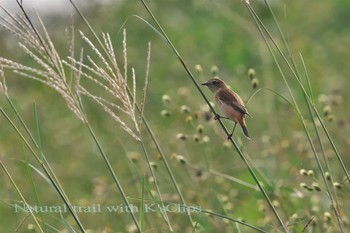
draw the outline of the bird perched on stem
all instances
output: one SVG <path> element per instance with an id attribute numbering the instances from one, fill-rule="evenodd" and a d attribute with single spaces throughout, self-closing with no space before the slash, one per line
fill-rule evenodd
<path id="1" fill-rule="evenodd" d="M 225 82 L 220 79 L 215 77 L 202 84 L 208 87 L 215 95 L 215 99 L 222 112 L 224 113 L 225 117 L 221 116 L 217 114 L 214 119 L 222 118 L 231 120 L 235 122 L 235 124 L 231 134 L 228 137 L 229 140 L 232 136 L 237 123 L 239 123 L 245 136 L 249 139 L 250 138 L 246 124 L 245 119 L 246 115 L 250 116 L 241 98 L 226 85 Z"/>

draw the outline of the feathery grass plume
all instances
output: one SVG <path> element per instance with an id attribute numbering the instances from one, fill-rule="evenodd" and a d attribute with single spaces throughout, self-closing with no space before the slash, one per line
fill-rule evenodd
<path id="1" fill-rule="evenodd" d="M 105 91 L 114 100 L 110 100 L 106 97 L 95 95 L 81 84 L 77 85 L 77 91 L 79 95 L 83 95 L 89 97 L 104 109 L 121 127 L 135 139 L 140 141 L 139 135 L 140 133 L 141 121 L 144 109 L 149 74 L 151 47 L 149 42 L 148 49 L 146 74 L 141 103 L 141 111 L 139 119 L 136 115 L 136 77 L 134 68 L 131 69 L 132 88 L 129 88 L 128 83 L 127 49 L 126 38 L 126 31 L 124 28 L 123 33 L 123 48 L 124 72 L 122 73 L 119 67 L 113 47 L 111 39 L 108 33 L 102 33 L 104 44 L 108 53 L 109 58 L 105 57 L 84 33 L 80 31 L 80 34 L 83 39 L 97 56 L 98 61 L 87 55 L 88 64 L 82 62 L 82 60 L 79 61 L 69 55 L 68 61 L 63 61 L 63 63 L 75 71 L 79 73 L 81 77 L 92 82 Z M 127 124 L 121 117 L 120 113 L 124 113 L 132 122 L 132 126 Z M 119 103 L 113 103 L 116 99 Z M 80 70 L 76 67 L 83 67 Z M 102 65 L 97 63 L 102 62 Z"/>
<path id="2" fill-rule="evenodd" d="M 2 57 L 0 57 L 0 62 L 2 65 L 2 69 L 9 69 L 22 76 L 28 78 L 41 82 L 52 88 L 62 96 L 66 102 L 68 107 L 72 110 L 79 119 L 84 122 L 85 118 L 80 110 L 76 100 L 72 92 L 71 87 L 67 82 L 66 74 L 62 64 L 61 58 L 53 44 L 44 24 L 39 15 L 36 15 L 40 25 L 41 33 L 33 27 L 31 23 L 26 18 L 23 12 L 15 16 L 4 8 L 1 8 L 10 19 L 0 17 L 0 26 L 1 26 L 21 40 L 23 42 L 19 42 L 19 46 L 38 66 L 38 68 L 27 66 Z"/>
<path id="3" fill-rule="evenodd" d="M 147 63 L 146 72 L 145 78 L 143 90 L 143 94 L 141 102 L 141 108 L 139 120 L 139 127 L 141 130 L 142 123 L 142 119 L 144 111 L 145 104 L 146 98 L 147 89 L 148 85 L 149 73 L 150 67 L 151 49 L 151 44 L 149 41 L 148 46 L 147 59 Z"/>
<path id="4" fill-rule="evenodd" d="M 22 2 L 15 0 L 21 9 L 21 14 L 16 17 L 4 9 L 0 7 L 9 16 L 10 20 L 0 17 L 0 25 L 23 41 L 23 43 L 19 43 L 19 47 L 23 49 L 26 54 L 40 67 L 38 68 L 29 67 L 4 58 L 0 58 L 0 64 L 6 69 L 10 69 L 17 73 L 29 78 L 42 82 L 60 93 L 66 101 L 68 106 L 75 114 L 82 121 L 89 131 L 95 142 L 103 159 L 107 166 L 121 194 L 126 205 L 130 205 L 121 185 L 110 163 L 88 121 L 84 113 L 82 108 L 79 94 L 80 80 L 84 68 L 82 64 L 83 51 L 81 51 L 80 58 L 80 62 L 73 62 L 71 66 L 71 79 L 67 78 L 65 71 L 63 67 L 64 62 L 60 57 L 53 44 L 40 17 L 37 15 L 39 21 L 41 34 L 33 24 L 23 7 Z M 81 231 L 85 232 L 83 227 L 71 206 L 68 202 L 66 195 L 57 188 L 55 182 L 52 182 L 64 200 L 78 225 Z M 74 37 L 71 37 L 68 43 L 72 43 L 69 51 L 72 57 L 74 49 L 73 44 Z M 130 212 L 134 222 L 141 233 L 141 229 L 136 218 L 132 212 Z M 40 163 L 48 176 L 51 177 L 43 163 Z M 28 145 L 24 138 L 16 128 L 15 128 L 24 142 Z M 72 77 L 76 77 L 76 83 L 72 82 Z M 15 125 L 9 120 L 12 125 Z"/>
<path id="5" fill-rule="evenodd" d="M 0 78 L 3 80 L 0 80 L 0 93 L 2 93 L 6 95 L 7 95 L 7 88 L 5 78 L 3 67 L 1 61 L 0 63 Z"/>
<path id="6" fill-rule="evenodd" d="M 1 82 L 0 83 L 0 91 L 1 93 L 5 93 L 5 90 Z"/>

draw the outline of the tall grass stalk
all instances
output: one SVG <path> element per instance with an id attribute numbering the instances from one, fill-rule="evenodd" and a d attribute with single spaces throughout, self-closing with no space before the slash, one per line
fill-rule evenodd
<path id="1" fill-rule="evenodd" d="M 243 226 L 249 227 L 249 228 L 253 229 L 258 232 L 266 233 L 268 232 L 264 230 L 247 223 L 244 221 L 239 220 L 237 219 L 231 218 L 225 215 L 214 212 L 207 210 L 202 210 L 199 212 L 206 214 L 208 214 L 212 216 L 217 217 L 221 219 L 226 219 L 230 221 L 234 222 Z"/>
<path id="2" fill-rule="evenodd" d="M 140 144 L 141 142 L 142 149 L 146 159 L 147 164 L 148 164 L 151 175 L 154 180 L 154 183 L 156 187 L 158 195 L 158 197 L 160 201 L 160 203 L 163 203 L 163 198 L 160 189 L 159 185 L 152 167 L 150 162 L 148 153 L 145 147 L 144 140 L 143 142 L 142 138 Z M 173 229 L 170 223 L 169 217 L 168 216 L 166 212 L 166 210 L 164 214 L 163 211 L 160 211 L 160 213 L 163 218 L 167 224 L 169 228 L 170 231 L 173 231 Z"/>
<path id="3" fill-rule="evenodd" d="M 27 176 L 29 177 L 32 190 L 35 200 L 37 206 L 41 206 L 41 203 L 38 192 L 37 187 L 34 180 L 30 165 L 29 161 L 28 156 L 25 150 L 23 150 L 25 166 L 26 168 Z M 44 217 L 42 212 L 39 212 L 39 215 L 41 219 L 43 228 L 45 231 L 46 232 L 48 231 Z M 35 119 L 37 119 L 36 117 L 35 115 Z"/>
<path id="4" fill-rule="evenodd" d="M 122 128 L 132 136 L 141 146 L 151 175 L 154 181 L 159 198 L 162 200 L 162 196 L 157 179 L 151 165 L 150 160 L 141 135 L 139 126 L 141 126 L 140 118 L 141 120 L 143 114 L 142 110 L 139 111 L 140 119 L 137 119 L 136 114 L 136 79 L 134 69 L 132 69 L 132 91 L 128 88 L 127 81 L 127 64 L 126 31 L 124 29 L 123 34 L 124 73 L 123 75 L 117 63 L 111 40 L 108 34 L 103 34 L 104 42 L 103 44 L 108 57 L 106 59 L 104 56 L 98 49 L 82 32 L 80 33 L 84 41 L 88 43 L 88 44 L 105 66 L 105 69 L 100 66 L 89 56 L 88 57 L 92 67 L 74 59 L 73 57 L 68 57 L 69 61 L 63 61 L 63 63 L 79 74 L 79 76 L 86 78 L 98 85 L 111 94 L 113 99 L 114 98 L 123 104 L 119 105 L 115 104 L 104 98 L 93 94 L 86 88 L 81 85 L 78 86 L 77 93 L 91 98 L 99 105 L 116 121 L 121 124 Z M 120 110 L 128 115 L 132 121 L 134 129 L 127 125 L 118 115 L 113 112 L 113 108 Z M 170 230 L 172 230 L 166 211 L 161 213 Z M 147 71 L 144 90 L 143 99 L 145 98 L 146 87 L 148 80 L 148 71 Z M 147 65 L 149 68 L 150 54 L 150 45 L 149 43 Z M 84 70 L 94 73 L 94 76 L 90 75 L 86 72 Z M 83 71 L 80 67 L 84 69 Z"/>
<path id="5" fill-rule="evenodd" d="M 315 157 L 315 159 L 317 162 L 321 175 L 322 178 L 326 188 L 327 196 L 330 200 L 330 203 L 334 211 L 341 232 L 344 232 L 344 229 L 342 221 L 340 214 L 339 204 L 336 190 L 333 185 L 330 185 L 325 176 L 325 172 L 328 171 L 331 175 L 332 173 L 333 175 L 331 168 L 330 168 L 328 160 L 325 154 L 324 147 L 314 116 L 310 103 L 307 99 L 305 95 L 306 94 L 303 94 L 304 98 L 305 101 L 307 106 L 308 112 L 312 121 L 317 140 L 321 151 L 325 166 L 325 170 L 322 166 L 321 162 L 317 153 L 314 153 Z M 300 55 L 303 66 L 303 67 L 309 88 L 311 96 L 312 98 L 312 90 L 311 86 L 304 61 L 301 55 Z M 330 177 L 331 184 L 333 184 L 333 179 L 332 174 Z M 298 75 L 299 75 L 295 65 L 294 65 L 295 69 L 296 70 Z M 293 64 L 295 64 L 294 60 Z M 313 143 L 312 141 L 309 143 Z M 316 152 L 316 150 L 312 151 Z"/>
<path id="6" fill-rule="evenodd" d="M 288 60 L 284 55 L 279 47 L 260 19 L 259 20 L 265 30 L 273 43 L 293 74 L 293 75 L 297 80 L 300 87 L 303 92 L 305 101 L 308 105 L 308 108 L 312 107 L 311 108 L 315 113 L 317 117 L 320 122 L 322 127 L 337 157 L 338 161 L 339 161 L 348 180 L 350 181 L 350 177 L 347 170 L 337 149 L 332 139 L 332 138 L 323 122 L 322 118 L 321 118 L 315 105 L 313 94 L 310 81 L 305 65 L 304 60 L 300 54 L 302 62 L 310 94 L 308 94 L 300 80 L 298 72 L 295 66 L 294 60 L 288 44 L 286 40 L 283 32 L 280 27 L 273 11 L 268 1 L 264 0 L 265 3 L 269 11 L 273 17 L 274 21 L 283 40 L 284 45 L 287 49 L 288 55 L 292 60 L 292 66 L 288 61 Z M 324 157 L 326 165 L 328 163 L 326 157 Z M 318 140 L 322 147 L 322 142 L 318 139 Z M 258 15 L 254 12 L 253 12 L 256 17 Z M 311 111 L 309 115 L 312 115 Z M 313 119 L 315 118 L 310 118 Z M 318 135 L 318 131 L 317 132 Z"/>
<path id="7" fill-rule="evenodd" d="M 1 159 L 0 160 L 0 165 L 5 173 L 6 175 L 9 179 L 12 185 L 13 186 L 20 197 L 23 203 L 25 204 L 26 208 L 30 209 L 30 205 L 29 205 L 19 189 L 17 185 L 14 180 L 13 180 L 11 175 L 6 168 Z M 33 219 L 36 224 L 37 225 L 40 232 L 44 233 L 46 231 L 43 231 L 43 230 L 37 219 L 32 211 L 30 211 L 29 215 L 32 216 Z"/>
<path id="8" fill-rule="evenodd" d="M 241 220 L 229 217 L 229 216 L 215 212 L 214 212 L 210 210 L 194 207 L 196 206 L 190 206 L 182 205 L 181 207 L 189 210 L 190 211 L 196 212 L 208 215 L 210 216 L 228 220 L 246 227 L 254 230 L 257 232 L 267 233 L 268 232 L 260 228 Z M 178 204 L 171 202 L 165 201 L 161 203 L 160 202 L 157 204 L 167 204 L 169 205 L 174 204 Z M 155 201 L 157 200 L 146 198 L 145 197 L 143 201 Z M 197 222 L 192 226 L 194 226 L 199 223 Z M 138 200 L 140 199 L 135 199 Z"/>
<path id="9" fill-rule="evenodd" d="M 182 204 L 186 205 L 186 202 L 174 175 L 160 146 L 155 135 L 152 130 L 146 118 L 143 114 L 145 99 L 145 88 L 144 93 L 141 103 L 141 107 L 135 102 L 135 106 L 140 116 L 140 122 L 139 124 L 141 129 L 142 122 L 145 126 L 146 130 L 150 136 L 160 156 L 162 161 L 165 166 L 166 170 L 169 175 L 174 186 L 181 200 Z M 94 37 L 97 41 L 99 45 L 107 56 L 112 63 L 113 59 L 107 49 L 102 42 L 92 27 L 84 16 L 80 10 L 72 0 L 69 0 L 83 21 L 87 26 Z M 147 86 L 148 75 L 149 69 L 149 64 L 146 72 L 145 87 Z M 194 223 L 193 221 L 190 212 L 187 212 L 188 217 L 193 227 Z M 134 101 L 135 97 L 131 91 L 127 89 L 129 95 Z M 147 166 L 150 166 L 149 161 Z M 194 229 L 195 233 L 197 231 Z M 160 197 L 161 199 L 161 194 Z"/>
<path id="10" fill-rule="evenodd" d="M 62 194 L 68 201 L 68 198 L 63 189 L 61 185 L 59 180 L 56 175 L 42 150 L 40 143 L 37 142 L 29 129 L 27 125 L 18 111 L 7 92 L 6 91 L 5 96 L 6 98 L 11 107 L 19 121 L 21 125 L 24 129 L 26 133 L 29 137 L 32 143 L 33 143 L 39 154 L 35 157 L 38 163 L 42 165 L 43 164 L 47 165 L 48 174 L 45 174 L 52 177 L 51 179 L 55 181 L 60 190 L 62 190 Z M 14 127 L 14 123 L 10 122 L 9 123 Z M 15 129 L 18 134 L 19 132 L 15 127 Z M 27 148 L 29 144 L 26 143 Z M 5 117 L 9 120 L 10 118 Z M 23 138 L 25 138 L 24 135 Z"/>
<path id="11" fill-rule="evenodd" d="M 325 172 L 323 168 L 317 152 L 306 125 L 298 104 L 294 97 L 293 93 L 282 69 L 265 35 L 265 32 L 274 46 L 292 72 L 294 77 L 303 93 L 303 96 L 306 103 L 309 114 L 312 120 L 319 144 L 320 144 L 326 168 L 329 171 L 328 161 L 324 153 L 323 144 L 321 141 L 314 117 L 313 111 L 315 112 L 330 142 L 345 173 L 348 177 L 347 171 L 343 163 L 341 158 L 336 149 L 332 139 L 322 121 L 315 106 L 313 99 L 313 94 L 310 81 L 306 69 L 304 61 L 301 57 L 309 91 L 307 94 L 306 88 L 303 85 L 297 68 L 295 62 L 288 44 L 269 3 L 266 0 L 265 2 L 272 16 L 280 34 L 283 42 L 287 50 L 287 54 L 291 59 L 292 64 L 288 60 L 268 30 L 254 10 L 247 2 L 246 5 L 268 48 L 273 59 L 276 64 L 291 97 L 295 108 L 299 117 L 316 161 L 326 188 L 327 195 L 330 200 L 330 203 L 335 213 L 340 231 L 344 233 L 343 224 L 339 212 L 339 208 L 335 189 L 330 187 L 325 176 Z"/>
<path id="12" fill-rule="evenodd" d="M 54 174 L 46 160 L 44 155 L 40 155 L 43 159 L 42 161 L 41 159 L 34 150 L 15 124 L 2 108 L 0 106 L 0 111 L 16 132 L 22 141 L 33 155 L 42 168 L 45 173 L 45 174 L 50 181 L 54 188 L 57 192 L 68 208 L 68 209 L 70 213 L 73 217 L 78 226 L 82 232 L 85 232 L 84 228 L 80 221 L 64 191 L 61 187 L 59 183 L 56 179 Z"/>
<path id="13" fill-rule="evenodd" d="M 165 166 L 166 170 L 169 175 L 178 195 L 179 195 L 181 202 L 184 206 L 187 206 L 185 199 L 178 184 L 169 164 L 155 136 L 145 116 L 142 116 L 142 121 L 144 124 L 148 133 L 150 136 L 160 156 L 162 161 Z M 187 210 L 187 214 L 192 226 L 194 226 L 194 223 L 190 212 L 188 211 Z M 194 232 L 196 232 L 196 230 L 194 227 Z M 138 107 L 137 105 L 137 109 L 139 109 Z"/>
<path id="14" fill-rule="evenodd" d="M 158 31 L 158 34 L 161 34 L 165 41 L 170 47 L 172 51 L 176 56 L 188 75 L 188 76 L 192 81 L 203 98 L 210 108 L 210 109 L 216 116 L 216 113 L 213 107 L 204 93 L 201 89 L 198 83 L 175 47 L 171 42 L 167 35 L 154 15 L 144 0 L 141 0 L 141 2 L 147 11 L 150 15 L 159 30 L 153 28 Z M 289 232 L 284 222 L 275 208 L 265 190 L 260 183 L 252 167 L 249 163 L 244 154 L 242 153 L 237 144 L 231 137 L 230 141 L 233 145 L 235 149 L 246 166 L 249 172 L 259 188 L 260 191 L 263 195 L 265 199 L 268 203 L 270 208 L 275 216 L 280 225 L 285 232 Z M 217 120 L 225 132 L 227 136 L 230 134 L 220 119 Z"/>
<path id="15" fill-rule="evenodd" d="M 321 124 L 323 130 L 326 135 L 329 142 L 342 168 L 348 180 L 350 181 L 350 176 L 338 151 L 333 140 L 326 127 L 312 99 L 308 94 L 300 80 L 295 70 L 274 39 L 271 34 L 261 20 L 249 3 L 245 2 L 246 5 L 254 21 L 257 26 L 260 25 L 262 29 L 260 29 L 260 33 L 264 36 L 263 30 L 265 32 L 277 50 L 292 73 L 295 80 L 304 94 L 306 99 L 310 104 L 319 121 Z M 264 0 L 265 3 L 268 7 L 270 11 L 273 14 L 272 10 L 269 4 L 266 0 Z M 288 54 L 289 57 L 292 54 Z M 288 46 L 288 44 L 285 45 Z"/>
<path id="16" fill-rule="evenodd" d="M 19 64 L 4 58 L 0 58 L 3 68 L 8 68 L 13 70 L 17 73 L 26 77 L 36 80 L 45 84 L 57 91 L 66 101 L 68 106 L 80 120 L 84 123 L 97 146 L 102 157 L 108 169 L 112 175 L 112 177 L 126 205 L 130 207 L 130 205 L 121 185 L 109 161 L 88 121 L 79 99 L 74 93 L 75 93 L 69 85 L 65 76 L 65 72 L 63 68 L 62 61 L 51 40 L 42 21 L 38 15 L 38 18 L 44 32 L 44 36 L 41 35 L 31 21 L 24 8 L 21 2 L 17 1 L 17 3 L 21 10 L 23 15 L 19 20 L 10 13 L 6 9 L 2 8 L 5 12 L 17 25 L 3 18 L 2 19 L 4 28 L 12 32 L 26 43 L 28 43 L 29 47 L 28 49 L 25 45 L 20 44 L 20 46 L 42 69 L 37 69 Z M 51 175 L 47 176 L 53 183 L 58 192 L 67 205 L 79 227 L 82 232 L 86 232 L 83 227 L 78 218 L 71 207 L 70 203 L 67 202 L 66 197 L 59 188 Z M 0 109 L 10 123 L 15 129 L 35 157 L 40 161 L 39 157 L 35 153 L 26 140 L 10 119 L 2 109 Z M 133 212 L 129 211 L 130 214 L 139 232 L 142 232 L 138 222 Z M 50 174 L 47 169 L 45 163 L 41 162 L 40 163 L 46 174 Z M 31 51 L 32 48 L 34 52 Z"/>

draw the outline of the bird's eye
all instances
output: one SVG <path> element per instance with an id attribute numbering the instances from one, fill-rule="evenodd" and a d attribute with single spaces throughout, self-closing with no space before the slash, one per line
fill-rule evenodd
<path id="1" fill-rule="evenodd" d="M 213 81 L 212 84 L 217 85 L 218 83 L 218 81 Z"/>

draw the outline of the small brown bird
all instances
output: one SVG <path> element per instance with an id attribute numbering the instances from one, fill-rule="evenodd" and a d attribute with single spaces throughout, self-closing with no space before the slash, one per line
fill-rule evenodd
<path id="1" fill-rule="evenodd" d="M 229 119 L 235 122 L 235 124 L 231 134 L 228 137 L 229 140 L 232 136 L 237 122 L 241 125 L 242 130 L 245 136 L 250 139 L 245 120 L 245 117 L 249 114 L 243 103 L 242 99 L 236 93 L 229 89 L 225 83 L 221 79 L 217 78 L 213 78 L 202 84 L 207 86 L 215 95 L 215 99 L 223 113 L 224 113 L 225 117 L 219 116 L 221 115 L 216 115 L 215 118 L 216 119 L 222 118 Z"/>

